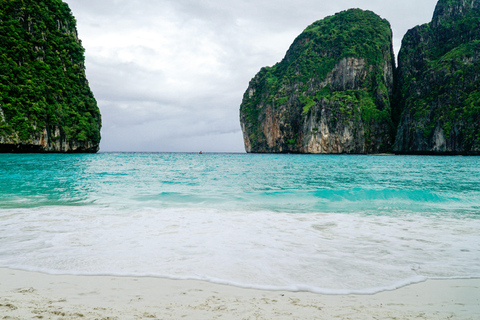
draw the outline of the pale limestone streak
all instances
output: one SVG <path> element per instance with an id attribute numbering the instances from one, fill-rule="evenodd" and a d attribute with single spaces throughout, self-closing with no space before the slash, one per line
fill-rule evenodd
<path id="1" fill-rule="evenodd" d="M 266 108 L 266 115 L 265 120 L 262 124 L 262 130 L 266 137 L 268 146 L 271 147 L 275 146 L 277 140 L 280 136 L 280 131 L 276 117 L 275 113 L 270 105 L 269 104 Z"/>
<path id="2" fill-rule="evenodd" d="M 434 135 L 433 138 L 433 148 L 432 150 L 436 152 L 442 152 L 449 151 L 451 150 L 447 150 L 447 143 L 443 130 L 440 126 L 437 125 L 435 129 Z"/>
<path id="3" fill-rule="evenodd" d="M 253 152 L 252 151 L 252 144 L 248 135 L 244 134 L 243 134 L 245 149 L 247 153 Z M 246 131 L 246 126 L 244 122 L 241 122 L 242 132 L 245 133 Z"/>
<path id="4" fill-rule="evenodd" d="M 364 59 L 360 59 L 351 57 L 349 58 L 342 58 L 327 77 L 327 83 L 331 83 L 339 89 L 343 90 L 347 90 L 356 89 L 358 85 L 359 78 L 363 78 L 366 63 Z"/>
<path id="5" fill-rule="evenodd" d="M 326 110 L 323 103 L 319 103 L 318 107 L 314 107 L 304 126 L 305 137 L 304 142 L 304 152 L 309 153 L 335 153 L 333 154 L 348 152 L 364 152 L 364 146 L 359 150 L 359 146 L 355 146 L 355 140 L 362 140 L 362 144 L 364 144 L 362 137 L 364 133 L 362 128 L 360 131 L 362 135 L 358 137 L 354 135 L 349 125 L 338 127 L 329 127 L 329 121 L 331 126 L 332 110 Z M 362 81 L 366 74 L 366 62 L 364 59 L 352 58 L 342 58 L 339 62 L 327 76 L 321 87 L 324 87 L 329 84 L 338 90 L 350 90 L 357 89 Z"/>

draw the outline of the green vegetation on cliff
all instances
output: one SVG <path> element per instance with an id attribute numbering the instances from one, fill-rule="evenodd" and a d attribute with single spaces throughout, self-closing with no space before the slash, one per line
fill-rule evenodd
<path id="1" fill-rule="evenodd" d="M 389 23 L 371 12 L 358 9 L 348 10 L 314 23 L 296 38 L 283 60 L 272 67 L 263 68 L 251 81 L 242 101 L 240 117 L 247 152 L 353 153 L 390 152 L 395 138 L 393 150 L 399 153 L 458 154 L 480 154 L 480 0 L 439 0 L 431 22 L 409 30 L 403 39 L 397 69 L 395 69 L 392 50 L 392 36 Z M 396 72 L 395 87 L 392 83 L 394 69 Z"/>
<path id="2" fill-rule="evenodd" d="M 101 117 L 96 102 L 85 77 L 84 50 L 77 36 L 76 23 L 67 4 L 59 0 L 3 0 L 0 9 L 0 143 L 24 145 L 39 144 L 33 141 L 46 131 L 49 145 L 60 139 L 71 145 L 69 151 L 75 151 L 73 145 L 78 146 L 77 151 L 97 151 L 100 138 Z M 51 146 L 44 145 L 40 151 L 60 151 Z"/>
<path id="3" fill-rule="evenodd" d="M 480 32 L 480 0 L 465 1 L 461 0 L 439 0 L 432 22 L 412 29 L 405 35 L 399 57 L 398 80 L 396 86 L 396 107 L 393 118 L 399 125 L 395 148 L 396 152 L 415 153 L 459 153 L 463 154 L 480 153 Z"/>
<path id="4" fill-rule="evenodd" d="M 389 22 L 370 11 L 364 11 L 360 9 L 350 9 L 318 21 L 307 27 L 301 35 L 295 39 L 284 60 L 275 66 L 273 71 L 281 72 L 283 70 L 288 79 L 295 82 L 301 81 L 305 83 L 312 78 L 324 79 L 341 58 L 356 58 L 360 57 L 366 59 L 371 66 L 382 63 L 384 59 L 383 51 L 390 49 L 392 34 Z"/>
<path id="5" fill-rule="evenodd" d="M 389 22 L 372 12 L 358 9 L 350 9 L 316 22 L 309 26 L 294 41 L 283 60 L 272 67 L 264 67 L 249 84 L 240 109 L 241 120 L 248 151 L 255 152 L 312 152 L 305 149 L 305 136 L 319 132 L 305 127 L 310 118 L 322 108 L 327 108 L 331 114 L 334 127 L 340 121 L 347 125 L 351 120 L 366 137 L 365 145 L 350 151 L 340 146 L 340 152 L 363 153 L 385 151 L 392 143 L 392 127 L 390 101 L 393 88 L 393 76 L 394 60 L 392 46 L 392 34 Z M 281 122 L 281 131 L 287 134 L 273 145 L 266 145 L 265 123 L 267 108 L 271 108 L 276 123 Z"/>

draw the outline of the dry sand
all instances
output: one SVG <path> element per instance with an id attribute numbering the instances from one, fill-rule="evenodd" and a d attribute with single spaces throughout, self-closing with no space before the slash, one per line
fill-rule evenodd
<path id="1" fill-rule="evenodd" d="M 462 280 L 431 280 L 392 291 L 371 295 L 323 295 L 301 292 L 262 291 L 219 285 L 198 281 L 102 276 L 72 276 L 50 275 L 6 269 L 0 269 L 0 319 L 98 319 L 107 320 L 118 319 L 356 319 L 480 319 L 480 279 Z"/>

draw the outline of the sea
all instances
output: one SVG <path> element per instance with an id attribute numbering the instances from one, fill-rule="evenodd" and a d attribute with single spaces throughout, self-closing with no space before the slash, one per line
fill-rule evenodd
<path id="1" fill-rule="evenodd" d="M 0 154 L 0 267 L 54 274 L 153 277 L 176 279 L 192 279 L 247 288 L 271 290 L 304 291 L 327 294 L 372 294 L 431 279 L 480 278 L 480 157 L 442 156 L 248 154 L 144 153 L 99 153 L 70 155 L 50 154 Z"/>

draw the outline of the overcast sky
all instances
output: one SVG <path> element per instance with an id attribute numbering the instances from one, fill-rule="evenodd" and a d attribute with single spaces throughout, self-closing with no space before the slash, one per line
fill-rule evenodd
<path id="1" fill-rule="evenodd" d="M 310 24 L 325 17 L 350 8 L 359 8 L 373 11 L 390 22 L 394 33 L 394 47 L 397 54 L 404 34 L 408 29 L 431 20 L 437 0 L 272 0 L 63 0 L 68 3 L 76 19 L 80 38 L 86 50 L 87 77 L 102 113 L 103 121 L 101 151 L 218 152 L 245 152 L 239 121 L 239 106 L 249 82 L 262 66 L 271 66 L 280 61 L 295 38 Z"/>

